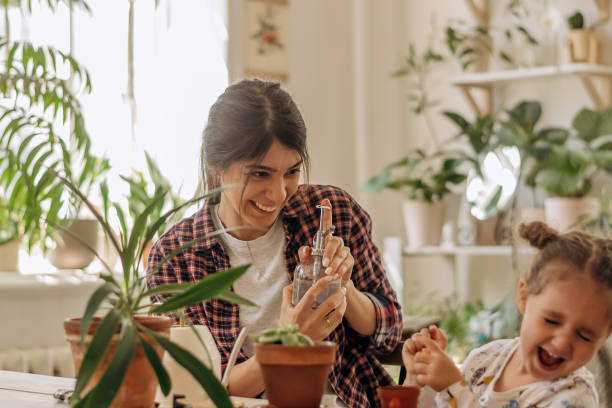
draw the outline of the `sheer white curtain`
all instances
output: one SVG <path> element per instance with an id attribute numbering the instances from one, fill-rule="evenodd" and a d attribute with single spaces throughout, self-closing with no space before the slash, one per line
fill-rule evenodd
<path id="1" fill-rule="evenodd" d="M 135 98 L 137 106 L 134 139 L 131 134 L 130 107 L 123 96 L 127 93 L 128 51 L 128 0 L 90 0 L 91 14 L 76 9 L 73 19 L 74 56 L 90 71 L 93 89 L 91 95 L 81 97 L 86 125 L 92 139 L 94 152 L 110 158 L 113 169 L 109 181 L 113 200 L 119 199 L 127 190 L 127 186 L 119 179 L 118 174 L 129 174 L 132 168 L 146 172 L 144 149 L 155 159 L 163 172 L 177 188 L 182 185 L 183 197 L 191 196 L 199 181 L 199 146 L 208 111 L 213 102 L 227 85 L 226 48 L 226 0 L 141 0 L 134 3 L 134 68 Z M 53 14 L 33 2 L 35 9 L 32 16 L 11 27 L 13 38 L 27 39 L 38 45 L 52 45 L 65 51 L 69 49 L 69 14 L 64 6 Z"/>

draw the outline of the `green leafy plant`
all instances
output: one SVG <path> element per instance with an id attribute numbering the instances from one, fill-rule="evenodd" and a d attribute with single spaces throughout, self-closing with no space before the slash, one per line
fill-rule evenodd
<path id="1" fill-rule="evenodd" d="M 597 172 L 604 171 L 612 175 L 612 142 L 608 141 L 608 136 L 612 135 L 612 109 L 608 108 L 600 111 L 584 108 L 575 115 L 572 121 L 572 131 L 566 144 L 553 146 L 549 158 L 535 176 L 536 184 L 555 196 L 568 197 L 583 197 L 590 191 L 592 184 L 592 179 Z"/>
<path id="2" fill-rule="evenodd" d="M 173 312 L 179 313 L 184 307 L 212 298 L 219 298 L 238 304 L 254 306 L 254 304 L 230 291 L 231 284 L 245 272 L 249 265 L 234 268 L 211 275 L 196 283 L 176 283 L 163 285 L 150 289 L 146 288 L 146 278 L 139 275 L 140 264 L 143 248 L 142 243 L 150 241 L 161 227 L 174 213 L 199 200 L 218 194 L 219 189 L 185 203 L 165 213 L 158 219 L 151 219 L 151 214 L 166 193 L 162 191 L 158 193 L 152 203 L 138 215 L 130 227 L 127 223 L 127 217 L 119 204 L 109 202 L 107 186 L 103 183 L 100 190 L 104 205 L 103 213 L 99 212 L 82 191 L 70 180 L 56 173 L 56 177 L 91 211 L 119 255 L 122 271 L 122 278 L 116 278 L 104 261 L 93 248 L 89 248 L 104 265 L 107 271 L 99 276 L 105 282 L 91 295 L 82 318 L 80 328 L 81 342 L 85 337 L 97 311 L 105 311 L 87 349 L 77 375 L 77 379 L 71 404 L 77 407 L 95 406 L 102 407 L 110 405 L 120 386 L 138 345 L 142 347 L 158 378 L 161 389 L 166 396 L 171 388 L 170 379 L 159 358 L 149 343 L 156 342 L 165 350 L 201 384 L 215 404 L 220 407 L 232 407 L 227 392 L 211 371 L 190 352 L 164 337 L 157 334 L 138 322 L 137 315 L 149 309 L 155 314 Z M 106 354 L 112 338 L 119 331 L 120 340 L 108 366 L 96 385 L 85 396 L 82 392 Z M 189 242 L 167 254 L 150 273 L 155 273 L 159 268 L 178 254 L 202 240 L 210 238 L 211 234 Z M 110 216 L 113 210 L 121 229 L 119 239 L 112 232 Z M 174 295 L 158 305 L 151 305 L 149 297 L 161 294 Z"/>
<path id="3" fill-rule="evenodd" d="M 378 192 L 386 188 L 394 190 L 402 190 L 408 192 L 410 199 L 425 201 L 430 203 L 440 201 L 446 193 L 450 192 L 448 187 L 452 184 L 456 185 L 460 184 L 465 180 L 466 176 L 458 170 L 463 161 L 461 157 L 454 157 L 444 152 L 439 152 L 429 155 L 419 149 L 410 153 L 403 158 L 384 167 L 379 174 L 371 178 L 361 190 L 368 192 Z"/>
<path id="4" fill-rule="evenodd" d="M 583 14 L 579 11 L 575 11 L 572 15 L 568 16 L 567 20 L 569 28 L 572 29 L 580 29 L 584 28 L 584 19 Z"/>
<path id="5" fill-rule="evenodd" d="M 521 101 L 512 108 L 506 111 L 507 119 L 500 121 L 500 127 L 497 133 L 498 143 L 505 146 L 516 146 L 519 150 L 521 157 L 521 170 L 519 178 L 529 189 L 535 197 L 536 179 L 538 172 L 544 168 L 551 155 L 553 146 L 561 146 L 565 144 L 569 135 L 568 130 L 560 127 L 548 127 L 536 129 L 536 125 L 541 117 L 542 109 L 540 102 L 536 101 Z"/>
<path id="6" fill-rule="evenodd" d="M 160 192 L 165 191 L 167 192 L 161 201 L 157 201 L 155 206 L 151 212 L 151 219 L 155 220 L 160 218 L 163 213 L 173 208 L 179 207 L 185 200 L 180 195 L 180 189 L 177 193 L 172 191 L 172 186 L 169 180 L 165 178 L 155 161 L 145 151 L 148 173 L 148 180 L 142 172 L 134 170 L 132 176 L 119 176 L 129 184 L 128 209 L 130 216 L 134 219 L 146 208 L 153 202 Z M 180 220 L 187 208 L 183 206 L 182 210 L 174 212 L 158 229 L 159 234 L 163 234 L 169 226 Z M 191 198 L 197 197 L 198 193 L 197 191 Z"/>
<path id="7" fill-rule="evenodd" d="M 421 53 L 417 52 L 414 44 L 410 44 L 408 56 L 404 60 L 404 64 L 390 75 L 395 78 L 408 77 L 408 86 L 409 92 L 407 96 L 410 104 L 411 110 L 415 115 L 423 115 L 427 127 L 433 142 L 434 147 L 438 148 L 438 140 L 429 111 L 440 102 L 430 97 L 429 90 L 430 75 L 434 66 L 444 60 L 443 56 L 432 48 L 428 48 Z"/>
<path id="8" fill-rule="evenodd" d="M 79 202 L 66 192 L 62 185 L 53 175 L 53 171 L 60 171 L 71 181 L 87 192 L 109 167 L 107 160 L 90 155 L 90 139 L 85 127 L 77 94 L 90 92 L 91 82 L 88 72 L 72 56 L 54 48 L 44 46 L 36 47 L 26 42 L 13 42 L 4 37 L 0 41 L 0 52 L 8 54 L 0 76 L 0 95 L 5 100 L 0 109 L 0 191 L 4 197 L 7 210 L 3 225 L 9 225 L 15 239 L 22 237 L 27 241 L 27 248 L 30 252 L 35 245 L 39 245 L 44 252 L 47 247 L 47 238 L 51 238 L 54 229 L 50 223 L 43 224 L 37 214 L 45 213 L 50 221 L 58 222 L 70 213 L 78 214 Z M 89 10 L 87 2 L 76 0 L 68 4 Z M 54 11 L 61 0 L 43 2 Z M 8 2 L 4 0 L 4 6 L 8 8 Z M 27 8 L 31 10 L 31 0 Z"/>
<path id="9" fill-rule="evenodd" d="M 445 43 L 450 54 L 456 58 L 464 71 L 468 69 L 477 59 L 481 57 L 483 53 L 490 54 L 493 52 L 491 44 L 492 40 L 486 28 L 480 27 L 471 27 L 461 20 L 457 20 L 448 25 L 445 30 Z"/>
<path id="10" fill-rule="evenodd" d="M 457 112 L 444 111 L 443 115 L 453 122 L 459 129 L 459 133 L 454 137 L 457 139 L 467 138 L 472 151 L 470 154 L 462 154 L 465 159 L 472 163 L 478 174 L 481 174 L 479 163 L 479 158 L 491 149 L 493 145 L 493 140 L 495 120 L 491 115 L 486 115 L 482 117 L 477 117 L 471 122 Z"/>
<path id="11" fill-rule="evenodd" d="M 309 336 L 298 332 L 299 326 L 295 325 L 284 326 L 278 323 L 278 327 L 266 329 L 257 334 L 250 334 L 249 336 L 256 342 L 266 344 L 279 344 L 295 346 L 294 345 L 312 346 L 314 343 Z"/>

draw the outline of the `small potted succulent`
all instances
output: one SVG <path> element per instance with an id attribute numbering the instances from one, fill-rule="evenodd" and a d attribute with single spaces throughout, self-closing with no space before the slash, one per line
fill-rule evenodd
<path id="1" fill-rule="evenodd" d="M 566 19 L 570 30 L 568 40 L 569 56 L 570 62 L 586 62 L 596 64 L 600 63 L 601 53 L 601 40 L 593 27 L 586 27 L 583 15 L 580 11 L 576 11 Z"/>
<path id="2" fill-rule="evenodd" d="M 415 247 L 439 244 L 444 217 L 444 204 L 441 199 L 450 191 L 448 186 L 461 184 L 467 176 L 458 170 L 465 158 L 454 156 L 448 152 L 439 151 L 429 155 L 422 150 L 416 150 L 401 159 L 386 166 L 375 176 L 370 179 L 363 187 L 363 191 L 370 192 L 378 192 L 386 188 L 398 191 L 405 191 L 409 195 L 403 203 L 404 217 L 409 245 Z"/>
<path id="3" fill-rule="evenodd" d="M 254 342 L 255 358 L 261 368 L 266 391 L 266 397 L 273 406 L 289 408 L 318 408 L 325 390 L 325 385 L 330 371 L 336 357 L 337 349 L 336 343 L 327 341 L 318 342 L 314 343 L 308 336 L 298 332 L 298 325 L 282 326 L 265 330 L 258 334 L 250 335 Z"/>

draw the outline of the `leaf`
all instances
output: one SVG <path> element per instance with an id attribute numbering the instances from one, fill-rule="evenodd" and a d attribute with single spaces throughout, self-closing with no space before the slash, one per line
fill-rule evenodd
<path id="1" fill-rule="evenodd" d="M 87 401 L 87 408 L 106 407 L 110 405 L 117 393 L 134 355 L 138 341 L 138 333 L 131 319 L 123 319 L 121 336 L 114 353 L 112 359 L 106 368 L 103 375 L 96 386 L 89 392 L 92 394 L 91 399 Z"/>
<path id="2" fill-rule="evenodd" d="M 160 388 L 165 396 L 167 396 L 171 389 L 171 380 L 160 359 L 156 351 L 155 350 L 142 335 L 138 335 L 140 342 L 145 354 L 156 374 L 159 384 Z"/>
<path id="3" fill-rule="evenodd" d="M 229 269 L 225 271 L 215 273 L 208 276 L 201 280 L 190 289 L 165 301 L 164 303 L 154 308 L 153 313 L 158 314 L 172 311 L 198 303 L 211 298 L 227 290 L 237 278 L 243 275 L 250 265 L 245 265 L 238 267 Z"/>
<path id="4" fill-rule="evenodd" d="M 116 332 L 119 326 L 120 314 L 119 310 L 115 309 L 111 309 L 100 323 L 93 336 L 91 343 L 87 349 L 77 375 L 77 379 L 73 396 L 76 400 L 80 399 L 80 394 L 89 381 L 104 356 L 113 336 Z"/>
<path id="5" fill-rule="evenodd" d="M 110 283 L 105 283 L 105 284 L 97 288 L 94 292 L 90 297 L 86 306 L 86 308 L 82 318 L 80 326 L 80 330 L 81 342 L 83 343 L 86 335 L 93 319 L 95 312 L 98 310 L 99 306 L 104 300 L 109 295 L 115 291 L 115 289 Z"/>
<path id="6" fill-rule="evenodd" d="M 188 371 L 202 386 L 216 406 L 220 408 L 233 408 L 233 405 L 226 390 L 216 378 L 210 369 L 203 364 L 191 353 L 177 344 L 161 336 L 150 330 L 143 328 L 143 330 L 152 337 L 171 355 L 174 360 Z"/>

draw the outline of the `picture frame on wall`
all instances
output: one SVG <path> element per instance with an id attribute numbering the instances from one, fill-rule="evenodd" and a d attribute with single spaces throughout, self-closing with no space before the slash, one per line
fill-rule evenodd
<path id="1" fill-rule="evenodd" d="M 289 0 L 244 0 L 245 31 L 244 29 L 244 66 L 245 76 L 276 80 L 284 82 L 288 81 L 288 12 Z"/>

